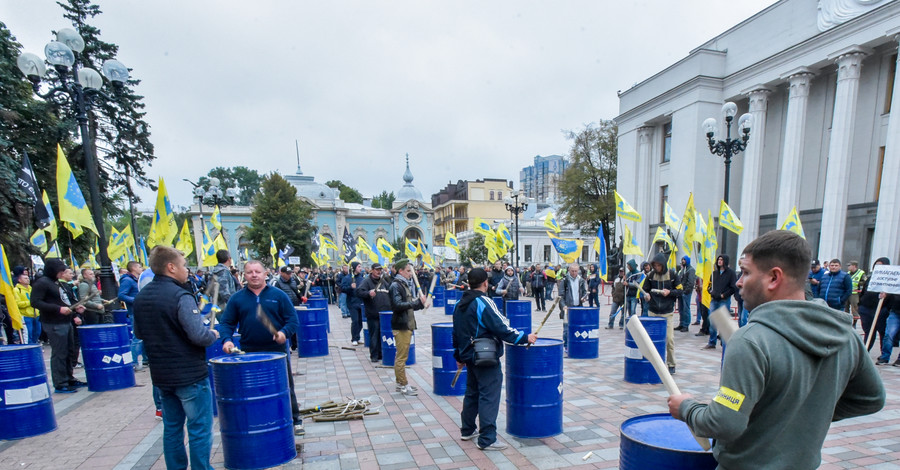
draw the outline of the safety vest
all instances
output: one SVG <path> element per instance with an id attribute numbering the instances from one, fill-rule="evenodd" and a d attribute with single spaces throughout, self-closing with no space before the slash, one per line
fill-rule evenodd
<path id="1" fill-rule="evenodd" d="M 860 281 L 864 278 L 865 274 L 864 270 L 859 269 L 850 276 L 852 281 L 852 289 L 853 293 L 860 293 L 859 285 Z"/>

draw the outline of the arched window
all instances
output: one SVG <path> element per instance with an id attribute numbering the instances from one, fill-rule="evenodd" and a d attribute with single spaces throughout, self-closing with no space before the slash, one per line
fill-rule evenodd
<path id="1" fill-rule="evenodd" d="M 502 191 L 498 191 L 497 196 L 497 200 L 503 200 Z"/>
<path id="2" fill-rule="evenodd" d="M 492 189 L 490 192 L 490 200 L 495 200 L 495 197 L 494 192 Z"/>

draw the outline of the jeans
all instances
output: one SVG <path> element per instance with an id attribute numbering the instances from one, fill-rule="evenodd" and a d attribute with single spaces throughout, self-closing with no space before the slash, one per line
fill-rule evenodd
<path id="1" fill-rule="evenodd" d="M 339 297 L 339 307 L 342 313 L 342 317 L 346 318 L 350 316 L 350 313 L 348 309 L 347 300 L 347 293 L 342 292 Z"/>
<path id="2" fill-rule="evenodd" d="M 726 307 L 730 312 L 731 301 L 730 297 L 726 299 L 715 300 L 711 300 L 710 305 L 709 311 L 713 312 L 721 307 Z M 717 330 L 714 324 L 710 320 L 709 325 L 709 340 L 708 344 L 713 345 L 717 344 L 718 335 Z"/>
<path id="3" fill-rule="evenodd" d="M 739 328 L 742 327 L 747 324 L 749 317 L 749 312 L 746 308 L 741 308 L 740 311 L 738 323 L 739 323 Z"/>
<path id="4" fill-rule="evenodd" d="M 531 288 L 534 296 L 536 305 L 535 307 L 538 311 L 542 310 L 546 310 L 546 301 L 544 297 L 545 293 L 543 287 L 539 287 L 535 288 Z"/>
<path id="5" fill-rule="evenodd" d="M 478 446 L 486 447 L 496 442 L 496 421 L 499 410 L 501 389 L 503 376 L 500 365 L 483 367 L 467 364 L 467 379 L 466 388 L 461 415 L 461 434 L 466 437 L 476 432 L 475 417 L 479 416 L 479 429 Z"/>
<path id="6" fill-rule="evenodd" d="M 28 333 L 28 344 L 37 344 L 42 330 L 40 321 L 38 317 L 24 317 L 24 321 L 27 327 Z"/>
<path id="7" fill-rule="evenodd" d="M 589 302 L 589 306 L 591 307 L 595 307 L 595 306 L 599 307 L 599 293 L 596 291 L 591 291 L 588 296 Z"/>
<path id="8" fill-rule="evenodd" d="M 360 341 L 360 335 L 362 328 L 363 317 L 362 316 L 362 310 L 361 305 L 357 304 L 353 306 L 348 306 L 349 313 L 351 318 L 351 341 Z"/>
<path id="9" fill-rule="evenodd" d="M 162 397 L 160 389 L 156 386 L 152 386 L 152 395 L 156 410 L 162 410 Z"/>
<path id="10" fill-rule="evenodd" d="M 184 444 L 184 427 L 187 420 L 188 439 L 190 448 L 190 467 L 195 470 L 200 469 L 213 469 L 210 461 L 213 433 L 212 395 L 207 377 L 195 383 L 181 387 L 173 388 L 165 387 L 160 389 L 162 403 L 164 431 L 163 442 L 163 453 L 167 469 L 187 469 L 188 459 Z"/>
<path id="11" fill-rule="evenodd" d="M 688 328 L 691 322 L 691 306 L 692 291 L 688 290 L 685 294 L 678 298 L 678 304 L 680 319 L 680 326 L 684 328 Z"/>
<path id="12" fill-rule="evenodd" d="M 636 311 L 638 299 L 633 296 L 626 296 L 625 305 L 625 309 L 628 317 L 630 318 L 631 316 L 636 314 Z"/>
<path id="13" fill-rule="evenodd" d="M 622 309 L 622 305 L 615 302 L 611 303 L 611 307 L 608 325 L 609 329 L 613 327 L 614 321 L 617 315 Z M 619 323 L 620 328 L 624 326 L 624 323 L 626 315 L 623 312 L 620 318 Z"/>
<path id="14" fill-rule="evenodd" d="M 881 349 L 882 353 L 879 359 L 882 362 L 888 362 L 891 356 L 894 342 L 900 332 L 900 311 L 894 311 L 893 309 L 887 319 L 886 326 L 886 331 Z"/>
<path id="15" fill-rule="evenodd" d="M 553 288 L 555 283 L 553 282 L 548 282 L 548 284 L 544 289 L 545 296 L 545 300 L 552 300 L 552 296 Z"/>

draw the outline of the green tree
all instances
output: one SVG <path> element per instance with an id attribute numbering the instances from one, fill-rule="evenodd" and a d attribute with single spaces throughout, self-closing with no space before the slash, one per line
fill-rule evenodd
<path id="1" fill-rule="evenodd" d="M 561 211 L 567 222 L 589 232 L 595 232 L 598 226 L 602 224 L 607 247 L 611 247 L 610 240 L 615 228 L 615 208 L 614 191 L 616 187 L 617 147 L 617 126 L 613 120 L 602 120 L 598 123 L 587 124 L 581 131 L 570 131 L 566 133 L 567 138 L 573 141 L 569 154 L 569 164 L 560 181 L 561 203 Z"/>
<path id="2" fill-rule="evenodd" d="M 362 195 L 358 190 L 346 185 L 339 180 L 331 180 L 325 183 L 329 187 L 339 190 L 339 196 L 344 202 L 355 203 L 363 203 L 363 199 Z"/>
<path id="3" fill-rule="evenodd" d="M 483 265 L 487 260 L 488 251 L 484 244 L 484 236 L 479 234 L 475 234 L 472 240 L 465 246 L 460 249 L 459 259 L 460 263 L 471 267 L 471 261 L 473 261 L 479 265 Z"/>
<path id="4" fill-rule="evenodd" d="M 295 250 L 294 255 L 299 256 L 304 264 L 310 264 L 311 238 L 313 228 L 310 223 L 312 207 L 308 204 L 297 198 L 296 189 L 278 173 L 273 173 L 263 179 L 261 189 L 253 201 L 254 209 L 251 215 L 251 226 L 247 233 L 251 248 L 272 264 L 269 248 L 271 235 L 280 249 L 289 243 Z"/>
<path id="5" fill-rule="evenodd" d="M 220 179 L 220 188 L 224 191 L 228 188 L 236 188 L 239 192 L 238 196 L 235 200 L 235 205 L 248 206 L 252 204 L 255 197 L 264 178 L 256 171 L 243 166 L 230 167 L 232 168 L 216 167 L 209 171 L 207 175 L 199 179 L 198 184 L 206 190 L 209 189 L 210 178 L 214 177 Z"/>
<path id="6" fill-rule="evenodd" d="M 392 205 L 395 200 L 395 196 L 393 191 L 389 193 L 385 190 L 380 194 L 373 197 L 372 204 L 372 208 L 392 209 Z"/>

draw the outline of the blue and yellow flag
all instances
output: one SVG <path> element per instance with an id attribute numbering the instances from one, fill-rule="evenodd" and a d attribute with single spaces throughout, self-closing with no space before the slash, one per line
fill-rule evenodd
<path id="1" fill-rule="evenodd" d="M 682 218 L 684 227 L 684 234 L 682 238 L 682 248 L 686 255 L 693 253 L 693 243 L 696 242 L 697 226 L 697 214 L 693 200 L 693 194 L 691 193 L 688 200 L 684 214 Z"/>
<path id="2" fill-rule="evenodd" d="M 210 218 L 210 221 L 217 230 L 221 232 L 222 228 L 220 208 L 217 204 L 214 209 Z"/>
<path id="3" fill-rule="evenodd" d="M 70 260 L 70 264 L 73 271 L 78 272 L 80 265 L 76 260 L 73 255 L 71 248 L 69 248 Z"/>
<path id="4" fill-rule="evenodd" d="M 384 238 L 382 237 L 377 239 L 376 244 L 376 249 L 381 256 L 389 263 L 392 261 L 398 251 Z"/>
<path id="5" fill-rule="evenodd" d="M 59 247 L 57 242 L 53 242 L 53 244 L 48 252 L 44 257 L 47 259 L 52 258 L 56 258 L 61 259 Z"/>
<path id="6" fill-rule="evenodd" d="M 679 231 L 681 228 L 681 220 L 672 208 L 667 201 L 664 204 L 664 217 L 666 226 L 675 231 Z"/>
<path id="7" fill-rule="evenodd" d="M 404 253 L 406 257 L 412 261 L 416 259 L 422 252 L 420 249 L 419 245 L 412 240 L 406 238 L 404 246 Z"/>
<path id="8" fill-rule="evenodd" d="M 204 222 L 203 226 L 203 230 L 201 242 L 201 250 L 202 266 L 206 267 L 210 266 L 214 266 L 218 263 L 215 255 L 216 249 L 214 244 L 210 237 L 206 224 Z"/>
<path id="9" fill-rule="evenodd" d="M 642 219 L 641 215 L 616 191 L 614 193 L 616 204 L 616 212 L 619 217 L 636 222 L 640 222 Z"/>
<path id="10" fill-rule="evenodd" d="M 496 233 L 500 238 L 501 241 L 506 248 L 511 247 L 515 244 L 513 240 L 512 235 L 509 230 L 502 222 L 497 229 Z"/>
<path id="11" fill-rule="evenodd" d="M 544 219 L 544 226 L 550 229 L 555 233 L 560 233 L 561 229 L 557 221 L 552 212 L 548 212 Z"/>
<path id="12" fill-rule="evenodd" d="M 449 247 L 453 249 L 456 253 L 460 253 L 460 249 L 459 246 L 458 241 L 454 234 L 448 231 L 445 236 L 444 244 Z"/>
<path id="13" fill-rule="evenodd" d="M 17 302 L 17 298 L 13 290 L 14 280 L 12 279 L 10 267 L 4 246 L 0 245 L 0 293 L 4 296 L 5 302 L 12 324 L 14 330 L 22 330 L 24 326 L 22 314 L 20 313 Z"/>
<path id="14" fill-rule="evenodd" d="M 223 250 L 228 250 L 227 244 L 222 233 L 221 232 L 214 238 L 213 243 L 216 251 Z"/>
<path id="15" fill-rule="evenodd" d="M 30 238 L 30 241 L 33 246 L 39 249 L 42 254 L 48 250 L 46 234 L 43 229 L 37 229 L 34 233 Z"/>
<path id="16" fill-rule="evenodd" d="M 42 191 L 42 199 L 45 207 L 48 213 L 50 218 L 49 225 L 42 230 L 46 231 L 50 236 L 50 238 L 55 240 L 58 236 L 58 231 L 57 222 L 55 217 L 46 190 Z"/>
<path id="17" fill-rule="evenodd" d="M 58 143 L 57 149 L 58 151 L 56 178 L 57 182 L 58 200 L 60 215 L 58 220 L 67 221 L 98 234 L 98 231 L 84 198 L 72 171 L 61 148 Z"/>
<path id="18" fill-rule="evenodd" d="M 146 246 L 144 237 L 140 236 L 139 239 L 139 246 L 140 250 L 141 262 L 143 266 L 149 266 L 149 259 L 148 252 Z"/>
<path id="19" fill-rule="evenodd" d="M 99 269 L 101 267 L 97 261 L 97 253 L 99 253 L 99 246 L 98 239 L 95 239 L 95 243 L 94 246 L 91 250 L 89 258 L 89 262 L 91 267 L 95 269 Z"/>
<path id="20" fill-rule="evenodd" d="M 242 251 L 243 260 L 246 261 L 250 260 L 249 252 L 247 247 L 244 247 Z"/>
<path id="21" fill-rule="evenodd" d="M 332 249 L 338 252 L 338 248 L 336 244 L 328 237 L 323 234 L 319 234 L 320 247 L 319 252 L 321 253 L 328 249 Z"/>
<path id="22" fill-rule="evenodd" d="M 63 226 L 69 230 L 72 235 L 73 239 L 76 239 L 83 234 L 83 230 L 78 226 L 70 222 L 63 222 Z"/>
<path id="23" fill-rule="evenodd" d="M 744 228 L 740 220 L 737 216 L 723 199 L 720 204 L 719 223 L 720 226 L 736 234 L 740 235 Z"/>
<path id="24" fill-rule="evenodd" d="M 358 237 L 356 243 L 356 252 L 366 254 L 370 262 L 378 260 L 378 256 L 373 250 L 369 244 L 362 237 Z"/>
<path id="25" fill-rule="evenodd" d="M 171 246 L 173 241 L 178 233 L 178 228 L 174 216 L 170 199 L 167 193 L 166 187 L 163 178 L 160 176 L 155 209 L 155 213 L 146 242 L 146 245 L 152 248 L 158 245 L 162 245 Z"/>
<path id="26" fill-rule="evenodd" d="M 562 259 L 567 263 L 572 263 L 576 261 L 581 254 L 583 243 L 583 241 L 579 239 L 566 239 L 557 237 L 556 235 L 550 232 L 546 232 L 550 239 L 552 244 Z"/>
<path id="27" fill-rule="evenodd" d="M 277 252 L 278 251 L 275 244 L 273 236 L 270 233 L 270 246 L 269 250 L 270 254 L 272 256 L 273 262 L 276 258 Z"/>
<path id="28" fill-rule="evenodd" d="M 601 224 L 598 228 L 593 246 L 594 250 L 597 254 L 599 259 L 598 264 L 598 272 L 601 279 L 605 282 L 607 281 L 608 265 L 606 243 L 604 235 L 603 227 Z"/>
<path id="29" fill-rule="evenodd" d="M 678 249 L 674 241 L 664 229 L 660 226 L 658 226 L 653 241 L 654 244 L 658 242 L 664 242 L 670 252 L 670 255 L 668 261 L 668 266 L 672 267 L 676 266 L 676 253 Z"/>
<path id="30" fill-rule="evenodd" d="M 479 217 L 475 217 L 473 231 L 486 237 L 494 237 L 494 232 L 489 224 Z"/>
<path id="31" fill-rule="evenodd" d="M 797 211 L 796 206 L 794 206 L 788 216 L 779 229 L 782 230 L 787 230 L 792 232 L 800 236 L 805 239 L 805 234 L 803 230 L 801 222 Z"/>
<path id="32" fill-rule="evenodd" d="M 643 257 L 644 255 L 635 237 L 627 225 L 623 224 L 623 229 L 624 233 L 623 238 L 623 254 L 628 255 L 634 255 Z"/>
<path id="33" fill-rule="evenodd" d="M 193 253 L 194 249 L 192 237 L 191 233 L 188 226 L 188 222 L 189 221 L 185 220 L 182 228 L 176 245 L 176 249 L 182 252 L 186 257 Z"/>

